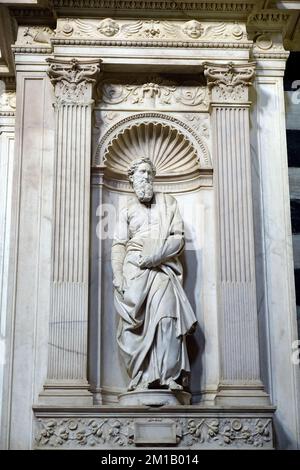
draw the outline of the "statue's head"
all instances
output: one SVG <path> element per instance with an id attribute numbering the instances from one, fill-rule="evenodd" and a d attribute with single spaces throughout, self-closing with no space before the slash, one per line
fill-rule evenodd
<path id="1" fill-rule="evenodd" d="M 183 27 L 183 32 L 190 37 L 194 39 L 197 39 L 202 35 L 203 31 L 203 27 L 200 22 L 199 22 L 196 20 L 191 20 L 187 22 L 186 22 Z"/>
<path id="2" fill-rule="evenodd" d="M 146 157 L 142 157 L 134 160 L 131 164 L 128 170 L 128 174 L 129 180 L 138 198 L 142 202 L 150 202 L 153 196 L 153 183 L 156 172 L 156 168 L 150 159 Z"/>

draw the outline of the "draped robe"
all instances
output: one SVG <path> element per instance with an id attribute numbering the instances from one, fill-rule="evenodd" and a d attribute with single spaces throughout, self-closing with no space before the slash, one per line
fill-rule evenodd
<path id="1" fill-rule="evenodd" d="M 170 379 L 177 380 L 190 370 L 185 337 L 195 329 L 196 319 L 182 286 L 182 266 L 178 258 L 184 246 L 183 222 L 178 207 L 176 199 L 169 195 L 156 193 L 152 204 L 148 205 L 141 203 L 135 195 L 128 201 L 127 206 L 121 210 L 112 247 L 112 266 L 114 277 L 123 277 L 123 296 L 115 289 L 115 305 L 120 318 L 117 334 L 117 341 L 131 380 L 129 390 L 141 385 L 157 383 L 161 386 L 167 386 Z M 140 268 L 139 262 L 141 256 L 151 257 L 151 268 Z"/>

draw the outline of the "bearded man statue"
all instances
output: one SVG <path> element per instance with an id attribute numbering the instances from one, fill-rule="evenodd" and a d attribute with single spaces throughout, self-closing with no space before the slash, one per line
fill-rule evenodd
<path id="1" fill-rule="evenodd" d="M 121 210 L 112 247 L 112 263 L 115 306 L 120 317 L 117 334 L 117 341 L 131 381 L 128 388 L 129 391 L 161 388 L 173 391 L 179 391 L 186 387 L 190 369 L 186 343 L 186 335 L 194 331 L 196 324 L 196 318 L 182 286 L 182 267 L 179 257 L 184 247 L 184 236 L 183 223 L 178 207 L 176 199 L 169 195 L 161 193 L 154 193 L 153 182 L 156 172 L 154 165 L 148 158 L 140 158 L 133 161 L 128 171 L 129 179 L 135 194 L 127 200 L 127 205 Z"/>

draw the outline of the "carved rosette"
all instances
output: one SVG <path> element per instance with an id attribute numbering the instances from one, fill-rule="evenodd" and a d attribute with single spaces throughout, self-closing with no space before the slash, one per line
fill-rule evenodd
<path id="1" fill-rule="evenodd" d="M 237 64 L 230 63 L 226 64 L 222 64 L 204 63 L 204 74 L 207 79 L 207 83 L 212 93 L 212 102 L 223 103 L 245 103 L 248 99 L 248 88 L 252 85 L 255 73 L 255 63 Z"/>
<path id="2" fill-rule="evenodd" d="M 49 65 L 48 74 L 54 87 L 57 100 L 57 104 L 91 104 L 91 88 L 95 83 L 100 71 L 100 61 L 97 59 L 86 62 L 80 61 L 74 58 L 69 61 L 61 61 L 63 60 L 49 58 L 48 61 Z"/>

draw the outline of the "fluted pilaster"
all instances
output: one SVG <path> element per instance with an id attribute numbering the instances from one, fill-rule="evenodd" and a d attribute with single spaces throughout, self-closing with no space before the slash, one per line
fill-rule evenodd
<path id="1" fill-rule="evenodd" d="M 91 139 L 92 89 L 100 70 L 98 59 L 80 63 L 75 59 L 68 61 L 49 59 L 49 67 L 48 74 L 54 86 L 56 99 L 55 105 L 56 113 L 56 145 L 53 236 L 52 241 L 52 267 L 51 300 L 49 331 L 48 375 L 43 396 L 47 396 L 48 401 L 58 400 L 64 403 L 77 397 L 78 403 L 91 403 L 91 396 L 88 391 L 87 368 L 88 300 L 89 256 L 90 169 Z"/>
<path id="2" fill-rule="evenodd" d="M 238 404 L 242 403 L 253 404 L 267 404 L 267 396 L 263 391 L 260 375 L 256 296 L 254 240 L 250 156 L 248 87 L 252 84 L 254 73 L 254 64 L 237 65 L 231 64 L 209 64 L 205 65 L 205 73 L 211 93 L 212 101 L 211 111 L 213 132 L 216 199 L 216 211 L 218 235 L 217 240 L 219 318 L 221 366 L 219 392 L 216 402 Z"/>

